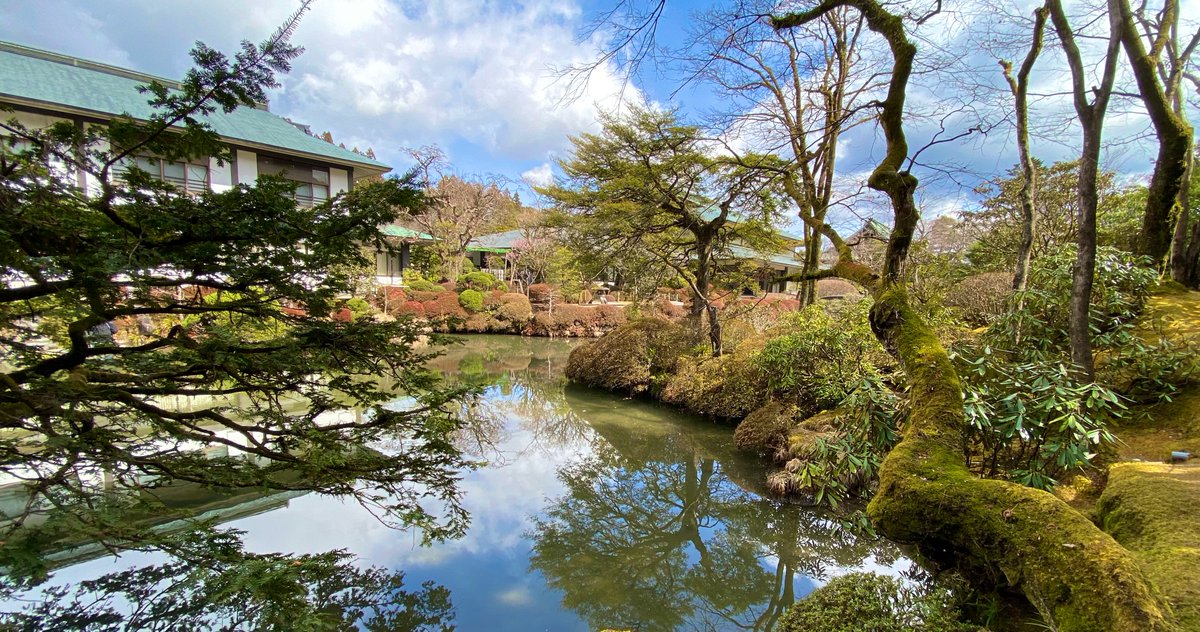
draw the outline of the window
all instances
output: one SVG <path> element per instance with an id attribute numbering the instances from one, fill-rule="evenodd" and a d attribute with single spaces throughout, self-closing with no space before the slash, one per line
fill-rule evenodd
<path id="1" fill-rule="evenodd" d="M 376 272 L 377 276 L 394 278 L 402 276 L 403 272 L 401 257 L 400 253 L 388 251 L 376 251 Z"/>
<path id="2" fill-rule="evenodd" d="M 196 194 L 211 190 L 209 168 L 207 163 L 170 161 L 166 159 L 146 156 L 138 156 L 131 162 L 139 169 L 162 181 L 170 184 L 188 193 Z"/>
<path id="3" fill-rule="evenodd" d="M 293 196 L 299 206 L 310 207 L 324 202 L 330 198 L 330 185 L 329 172 L 327 168 L 292 162 L 288 160 L 266 156 L 258 155 L 258 173 L 264 175 L 276 175 L 297 183 Z"/>

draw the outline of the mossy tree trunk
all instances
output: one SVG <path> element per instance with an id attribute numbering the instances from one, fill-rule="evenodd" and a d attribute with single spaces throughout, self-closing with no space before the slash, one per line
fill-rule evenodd
<path id="1" fill-rule="evenodd" d="M 1176 237 L 1175 225 L 1181 222 L 1186 228 L 1187 220 L 1186 211 L 1189 167 L 1193 146 L 1193 129 L 1185 118 L 1183 107 L 1175 108 L 1182 72 L 1164 72 L 1160 82 L 1159 68 L 1164 68 L 1162 55 L 1169 47 L 1173 54 L 1169 66 L 1186 65 L 1197 40 L 1181 50 L 1174 40 L 1178 24 L 1178 0 L 1166 0 L 1155 28 L 1143 21 L 1151 41 L 1148 50 L 1138 30 L 1138 21 L 1127 0 L 1113 0 L 1113 9 L 1119 20 L 1121 42 L 1128 58 L 1143 101 L 1159 142 L 1158 153 L 1147 194 L 1147 201 L 1137 247 L 1138 253 L 1151 257 L 1179 280 L 1186 280 L 1183 246 Z M 1184 229 L 1177 234 L 1187 234 Z"/>
<path id="2" fill-rule="evenodd" d="M 1004 60 L 1000 62 L 1007 82 L 1013 95 L 1019 160 L 1024 178 L 1019 195 L 1022 217 L 1022 234 L 1017 253 L 1013 289 L 1020 292 L 1026 289 L 1034 241 L 1037 230 L 1036 220 L 1037 170 L 1029 148 L 1028 97 L 1029 76 L 1041 51 L 1048 10 L 1044 7 L 1040 7 L 1034 11 L 1033 42 L 1015 78 L 1012 73 L 1013 63 Z"/>
<path id="3" fill-rule="evenodd" d="M 907 37 L 902 20 L 874 0 L 825 0 L 813 9 L 776 18 L 776 28 L 788 28 L 810 21 L 837 7 L 850 5 L 863 13 L 871 30 L 886 38 L 896 63 L 879 119 L 888 145 L 886 154 L 867 183 L 890 198 L 896 216 L 881 274 L 875 276 L 844 254 L 829 275 L 846 276 L 868 286 L 876 300 L 871 313 L 871 327 L 884 346 L 899 359 L 906 373 L 910 389 L 911 418 L 902 438 L 881 465 L 879 490 L 868 506 L 868 514 L 883 534 L 898 542 L 912 543 L 933 562 L 966 570 L 971 578 L 1019 588 L 1057 631 L 1109 630 L 1135 632 L 1173 629 L 1166 612 L 1131 554 L 1079 513 L 1049 493 L 1003 481 L 979 479 L 965 466 L 961 451 L 965 422 L 959 377 L 938 338 L 908 303 L 903 270 L 918 216 L 913 194 L 918 180 L 901 168 L 908 151 L 902 123 L 906 87 L 916 49 Z"/>

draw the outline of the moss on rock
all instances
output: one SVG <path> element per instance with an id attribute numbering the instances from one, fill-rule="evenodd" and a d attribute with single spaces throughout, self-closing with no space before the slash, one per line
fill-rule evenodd
<path id="1" fill-rule="evenodd" d="M 735 446 L 740 450 L 764 456 L 775 455 L 787 446 L 790 430 L 795 421 L 797 409 L 794 405 L 780 401 L 771 401 L 755 410 L 743 419 L 736 428 L 734 435 Z"/>
<path id="2" fill-rule="evenodd" d="M 679 325 L 663 319 L 643 319 L 622 325 L 603 337 L 575 348 L 569 356 L 565 372 L 570 381 L 592 387 L 623 391 L 633 394 L 645 392 L 665 380 L 665 376 L 674 370 L 688 340 L 685 330 Z"/>

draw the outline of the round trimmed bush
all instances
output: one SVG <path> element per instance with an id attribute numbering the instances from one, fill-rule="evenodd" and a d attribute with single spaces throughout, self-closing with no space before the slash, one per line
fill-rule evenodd
<path id="1" fill-rule="evenodd" d="M 483 310 L 484 300 L 484 296 L 482 292 L 472 289 L 466 289 L 458 297 L 459 304 L 464 308 L 471 312 L 479 312 Z"/>
<path id="2" fill-rule="evenodd" d="M 498 318 L 514 323 L 522 323 L 529 320 L 532 316 L 532 306 L 529 299 L 525 295 L 518 293 L 507 293 L 502 295 L 498 299 L 498 305 L 495 311 Z"/>

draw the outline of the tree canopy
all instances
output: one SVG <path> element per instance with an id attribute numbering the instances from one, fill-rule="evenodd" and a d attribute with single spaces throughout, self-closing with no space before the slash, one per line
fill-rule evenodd
<path id="1" fill-rule="evenodd" d="M 205 114 L 254 105 L 301 50 L 287 42 L 304 8 L 262 45 L 245 44 L 232 59 L 199 43 L 192 53 L 195 64 L 178 90 L 153 82 L 144 89 L 157 112 L 147 121 L 118 118 L 106 124 L 29 129 L 10 119 L 1 128 L 10 139 L 0 158 L 0 356 L 0 440 L 4 482 L 18 497 L 0 521 L 0 559 L 9 589 L 46 578 L 48 553 L 96 541 L 109 548 L 155 548 L 178 554 L 190 573 L 207 573 L 198 593 L 215 590 L 251 565 L 293 566 L 357 582 L 343 556 L 269 559 L 240 553 L 235 542 L 208 549 L 192 542 L 218 537 L 215 527 L 166 502 L 172 488 L 185 483 L 226 490 L 312 491 L 355 498 L 388 524 L 421 528 L 426 539 L 460 535 L 467 525 L 455 481 L 468 464 L 449 440 L 456 423 L 447 406 L 459 392 L 442 388 L 412 344 L 420 332 L 410 320 L 339 322 L 328 317 L 355 284 L 346 264 L 364 263 L 362 247 L 381 244 L 380 227 L 421 206 L 423 197 L 412 177 L 392 178 L 359 186 L 310 208 L 292 202 L 293 182 L 266 176 L 223 192 L 190 194 L 135 167 L 135 156 L 229 158 L 227 145 L 205 124 Z M 299 572 L 274 576 L 276 590 L 292 584 L 301 596 L 315 577 Z M 169 566 L 128 580 L 154 584 L 177 570 Z M 382 590 L 368 599 L 399 600 L 407 593 Z M 155 529 L 165 519 L 181 520 L 181 528 Z M 189 603 L 196 595 L 176 594 L 171 599 Z M 348 417 L 333 413 L 350 408 L 362 413 Z M 404 395 L 409 404 L 384 406 Z M 221 569 L 210 562 L 223 554 Z M 77 186 L 81 173 L 91 185 Z"/>

